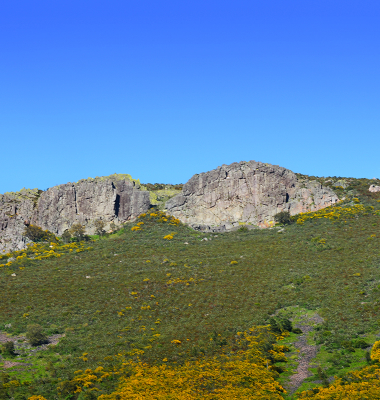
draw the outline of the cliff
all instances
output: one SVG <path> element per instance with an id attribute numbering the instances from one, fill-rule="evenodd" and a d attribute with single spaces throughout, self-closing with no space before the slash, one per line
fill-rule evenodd
<path id="1" fill-rule="evenodd" d="M 114 175 L 107 177 L 83 180 L 76 183 L 69 183 L 53 187 L 45 191 L 24 189 L 17 193 L 7 193 L 0 196 L 0 251 L 14 249 L 21 249 L 25 247 L 26 240 L 22 235 L 26 224 L 30 223 L 49 230 L 55 234 L 60 235 L 74 223 L 79 222 L 86 226 L 86 231 L 90 234 L 94 232 L 94 221 L 100 218 L 108 224 L 112 222 L 118 224 L 135 218 L 142 213 L 150 208 L 150 199 L 149 192 L 142 187 L 139 182 L 134 180 L 128 175 Z"/>
<path id="2" fill-rule="evenodd" d="M 336 203 L 339 199 L 333 190 L 323 186 L 318 181 L 301 180 L 290 170 L 278 166 L 252 161 L 224 165 L 208 172 L 194 175 L 183 187 L 182 193 L 167 201 L 166 206 L 168 213 L 197 229 L 216 231 L 232 229 L 242 223 L 250 224 L 262 227 L 268 227 L 273 223 L 274 215 L 282 211 L 288 211 L 293 215 L 303 212 L 318 210 Z"/>

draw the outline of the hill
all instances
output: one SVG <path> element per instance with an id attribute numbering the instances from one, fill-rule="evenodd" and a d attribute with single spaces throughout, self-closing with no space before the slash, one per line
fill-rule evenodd
<path id="1" fill-rule="evenodd" d="M 0 366 L 3 370 L 0 391 L 0 398 L 26 399 L 36 395 L 49 399 L 79 398 L 128 399 L 172 398 L 176 399 L 215 398 L 330 398 L 328 392 L 356 399 L 355 391 L 373 390 L 368 398 L 379 398 L 375 377 L 379 370 L 376 348 L 370 353 L 380 331 L 378 314 L 380 285 L 379 254 L 380 193 L 367 191 L 376 181 L 333 177 L 327 178 L 298 176 L 299 179 L 315 180 L 334 189 L 342 201 L 332 206 L 313 212 L 295 215 L 292 224 L 266 229 L 247 229 L 243 224 L 237 231 L 216 233 L 196 231 L 161 211 L 143 213 L 134 221 L 126 222 L 118 231 L 103 238 L 93 236 L 90 242 L 63 243 L 60 239 L 50 243 L 38 243 L 0 257 L 0 318 L 1 342 L 14 342 L 16 355 L 3 350 Z M 39 324 L 51 343 L 31 346 L 25 337 L 30 325 Z"/>

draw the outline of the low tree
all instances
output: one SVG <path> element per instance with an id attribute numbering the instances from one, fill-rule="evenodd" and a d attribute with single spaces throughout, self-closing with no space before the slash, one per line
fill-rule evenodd
<path id="1" fill-rule="evenodd" d="M 79 241 L 83 240 L 85 237 L 85 226 L 79 223 L 76 223 L 72 225 L 69 231 L 69 233 Z"/>
<path id="2" fill-rule="evenodd" d="M 104 226 L 105 228 L 105 222 L 103 220 L 99 219 L 100 220 L 96 220 L 94 224 L 95 226 L 95 233 L 100 237 L 104 235 L 105 233 Z"/>
<path id="3" fill-rule="evenodd" d="M 43 328 L 38 324 L 27 325 L 27 330 L 26 337 L 29 341 L 32 346 L 37 346 L 43 344 L 48 343 L 48 341 L 47 337 L 43 331 Z"/>
<path id="4" fill-rule="evenodd" d="M 275 222 L 286 225 L 291 224 L 293 221 L 289 211 L 284 211 L 277 213 L 274 217 Z"/>

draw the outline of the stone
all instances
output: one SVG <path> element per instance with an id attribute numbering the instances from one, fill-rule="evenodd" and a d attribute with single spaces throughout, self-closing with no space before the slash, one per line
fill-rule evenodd
<path id="1" fill-rule="evenodd" d="M 299 179 L 296 174 L 287 169 L 277 166 L 254 161 L 224 165 L 208 172 L 194 175 L 183 187 L 182 193 L 170 199 L 166 203 L 167 212 L 195 229 L 210 232 L 221 232 L 239 229 L 239 223 L 245 223 L 248 228 L 261 227 L 269 227 L 274 225 L 274 215 L 282 211 L 289 211 L 291 215 L 322 209 L 338 202 L 338 197 L 332 189 L 321 185 L 318 181 Z"/>
<path id="2" fill-rule="evenodd" d="M 370 184 L 369 191 L 374 193 L 379 192 L 380 192 L 380 186 L 376 186 L 372 184 L 371 186 Z"/>

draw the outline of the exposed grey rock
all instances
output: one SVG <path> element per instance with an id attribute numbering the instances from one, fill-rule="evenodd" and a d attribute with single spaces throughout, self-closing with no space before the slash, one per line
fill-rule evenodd
<path id="1" fill-rule="evenodd" d="M 380 186 L 371 185 L 369 188 L 369 191 L 372 192 L 380 192 Z"/>
<path id="2" fill-rule="evenodd" d="M 30 223 L 49 230 L 55 234 L 60 235 L 74 223 L 79 222 L 86 226 L 86 232 L 90 234 L 95 232 L 94 221 L 100 218 L 105 221 L 108 227 L 111 222 L 118 224 L 134 219 L 140 214 L 148 210 L 150 206 L 149 192 L 143 189 L 138 181 L 133 180 L 127 175 L 111 175 L 113 176 L 83 180 L 76 183 L 70 183 L 53 187 L 45 191 L 25 189 L 17 193 L 7 193 L 0 196 L 0 251 L 6 251 L 25 248 L 27 240 L 23 235 L 25 225 Z"/>
<path id="3" fill-rule="evenodd" d="M 289 211 L 292 216 L 302 212 L 315 211 L 336 203 L 339 199 L 333 190 L 323 186 L 318 181 L 299 180 L 294 172 L 281 167 L 253 161 L 224 165 L 208 172 L 194 175 L 184 186 L 182 193 L 174 197 L 166 202 L 167 211 L 183 222 L 189 224 L 195 229 L 203 230 L 209 232 L 220 232 L 239 228 L 239 222 L 255 225 L 261 227 L 270 227 L 273 223 L 274 215 L 282 211 Z"/>
<path id="4" fill-rule="evenodd" d="M 335 182 L 332 186 L 335 187 L 343 187 L 341 188 L 345 189 L 350 185 L 344 180 L 339 180 Z"/>

